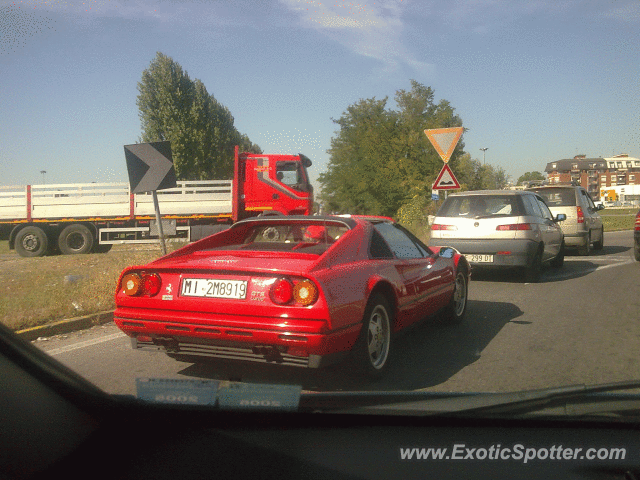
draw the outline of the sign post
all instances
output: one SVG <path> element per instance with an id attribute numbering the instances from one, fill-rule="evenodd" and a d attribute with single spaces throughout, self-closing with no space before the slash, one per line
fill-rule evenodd
<path id="1" fill-rule="evenodd" d="M 127 168 L 129 176 L 131 193 L 152 192 L 154 206 L 159 238 L 162 254 L 167 255 L 162 222 L 157 195 L 157 189 L 175 188 L 177 184 L 172 158 L 170 141 L 140 144 L 124 145 Z"/>

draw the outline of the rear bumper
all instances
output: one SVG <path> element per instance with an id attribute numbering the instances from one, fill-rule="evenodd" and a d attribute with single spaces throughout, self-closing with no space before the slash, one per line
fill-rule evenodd
<path id="1" fill-rule="evenodd" d="M 327 331 L 326 322 L 319 320 L 291 320 L 283 324 L 282 319 L 246 318 L 242 321 L 223 321 L 201 314 L 199 319 L 172 318 L 176 312 L 146 312 L 126 315 L 123 309 L 117 309 L 114 315 L 114 321 L 119 328 L 132 338 L 132 348 L 159 351 L 171 354 L 240 360 L 264 363 L 270 363 L 311 368 L 319 368 L 341 360 L 348 354 L 359 336 L 361 323 L 336 331 Z"/>
<path id="2" fill-rule="evenodd" d="M 565 246 L 570 247 L 577 247 L 584 246 L 588 239 L 588 231 L 579 231 L 581 232 L 574 233 L 564 234 Z"/>
<path id="3" fill-rule="evenodd" d="M 446 239 L 432 239 L 430 242 L 430 247 L 437 248 L 444 246 L 452 247 L 462 253 L 470 264 L 475 267 L 513 267 L 528 266 L 531 262 L 538 248 L 538 244 L 532 240 L 518 239 L 510 239 L 485 241 L 476 239 L 454 239 L 450 240 Z M 474 254 L 481 255 L 493 255 L 493 262 L 477 262 L 470 260 L 470 256 Z"/>

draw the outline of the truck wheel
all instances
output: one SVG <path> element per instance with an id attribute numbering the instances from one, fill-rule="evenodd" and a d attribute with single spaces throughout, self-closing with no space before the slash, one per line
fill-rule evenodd
<path id="1" fill-rule="evenodd" d="M 38 257 L 46 254 L 48 247 L 48 239 L 46 233 L 41 228 L 34 226 L 28 226 L 19 231 L 15 239 L 15 249 L 20 256 L 25 257 Z"/>
<path id="2" fill-rule="evenodd" d="M 58 238 L 58 245 L 62 254 L 83 254 L 91 252 L 94 242 L 93 235 L 87 227 L 81 224 L 72 224 L 63 229 Z"/>

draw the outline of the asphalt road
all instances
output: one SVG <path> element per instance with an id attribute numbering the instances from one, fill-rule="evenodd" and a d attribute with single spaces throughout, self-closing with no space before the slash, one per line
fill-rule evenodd
<path id="1" fill-rule="evenodd" d="M 389 374 L 374 383 L 352 376 L 341 364 L 317 372 L 288 367 L 215 361 L 202 364 L 178 362 L 160 353 L 133 351 L 128 338 L 117 329 L 113 323 L 74 333 L 35 341 L 36 345 L 109 393 L 135 394 L 135 377 L 230 379 L 249 382 L 298 384 L 309 390 L 365 390 L 428 389 L 438 391 L 510 391 L 573 384 L 594 384 L 637 378 L 640 374 L 640 263 L 633 260 L 632 231 L 606 233 L 604 249 L 587 257 L 568 254 L 563 269 L 545 269 L 541 282 L 536 284 L 524 283 L 517 273 L 474 270 L 470 286 L 468 310 L 464 322 L 457 326 L 443 325 L 434 318 L 394 340 Z"/>

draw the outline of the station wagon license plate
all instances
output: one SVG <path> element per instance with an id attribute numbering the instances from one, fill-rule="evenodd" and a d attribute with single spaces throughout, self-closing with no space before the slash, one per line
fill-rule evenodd
<path id="1" fill-rule="evenodd" d="M 471 262 L 478 263 L 493 263 L 494 259 L 494 255 L 492 255 L 471 254 L 473 255 L 465 255 L 467 259 Z"/>
<path id="2" fill-rule="evenodd" d="M 241 280 L 210 279 L 194 278 L 184 278 L 182 282 L 181 296 L 205 297 L 210 298 L 222 298 L 245 299 L 247 291 L 247 281 Z"/>

